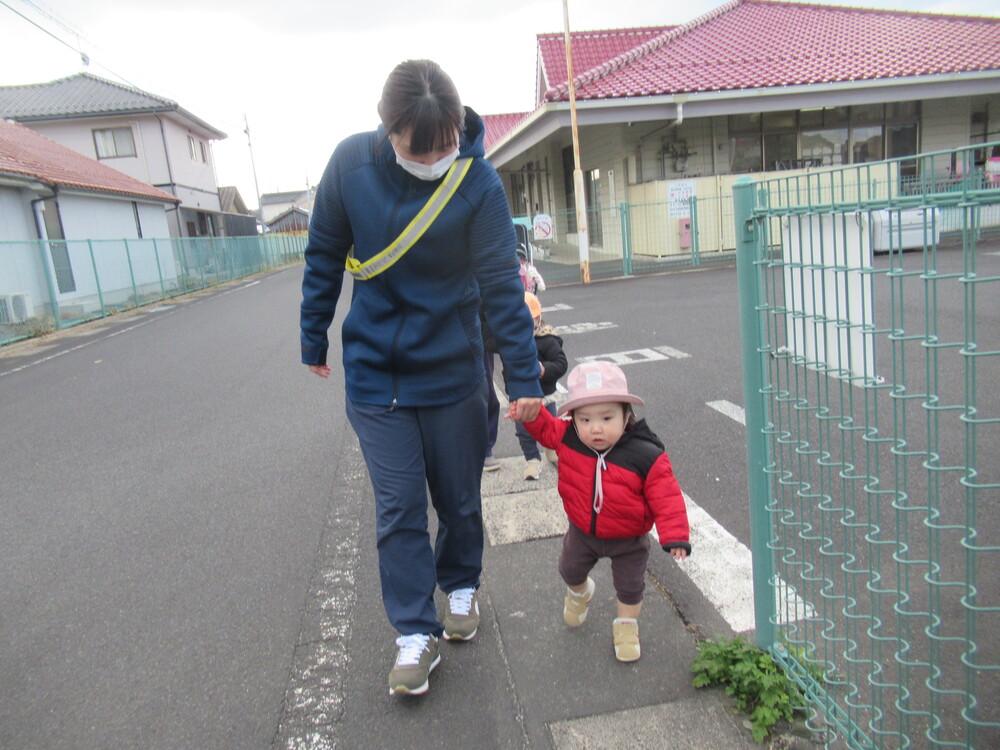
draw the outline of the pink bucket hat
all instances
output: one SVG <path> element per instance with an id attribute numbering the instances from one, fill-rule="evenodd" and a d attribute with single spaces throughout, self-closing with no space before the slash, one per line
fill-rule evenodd
<path id="1" fill-rule="evenodd" d="M 629 393 L 626 378 L 621 368 L 614 364 L 602 361 L 595 361 L 578 365 L 569 373 L 568 382 L 569 395 L 567 401 L 558 408 L 558 415 L 562 416 L 577 408 L 597 403 L 620 402 L 643 405 L 644 401 L 640 398 Z"/>

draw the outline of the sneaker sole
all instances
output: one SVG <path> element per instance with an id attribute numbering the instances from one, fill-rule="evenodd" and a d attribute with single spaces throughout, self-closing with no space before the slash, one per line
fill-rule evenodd
<path id="1" fill-rule="evenodd" d="M 427 692 L 429 688 L 429 675 L 441 661 L 440 653 L 431 664 L 428 670 L 428 679 L 421 685 L 412 689 L 404 685 L 390 688 L 389 692 L 390 696 L 398 694 L 407 695 L 421 695 Z"/>
<path id="2" fill-rule="evenodd" d="M 443 639 L 451 641 L 469 641 L 478 633 L 478 627 L 467 635 L 462 635 L 458 633 L 450 633 L 446 631 L 443 634 Z"/>
<path id="3" fill-rule="evenodd" d="M 484 472 L 489 472 L 498 471 L 501 467 L 499 464 L 498 465 L 488 466 L 484 466 Z"/>
<path id="4" fill-rule="evenodd" d="M 619 652 L 619 647 L 616 646 L 615 649 L 616 658 L 619 662 L 626 663 L 631 663 L 639 660 L 640 656 L 640 651 L 637 649 L 634 656 L 630 654 L 623 657 Z"/>

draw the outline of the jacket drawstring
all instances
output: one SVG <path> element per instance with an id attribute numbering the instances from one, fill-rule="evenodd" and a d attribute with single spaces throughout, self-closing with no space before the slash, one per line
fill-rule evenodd
<path id="1" fill-rule="evenodd" d="M 598 453 L 595 468 L 595 487 L 593 505 L 594 514 L 599 514 L 603 506 L 604 499 L 602 479 L 602 471 L 606 471 L 607 467 L 605 459 L 606 453 Z"/>

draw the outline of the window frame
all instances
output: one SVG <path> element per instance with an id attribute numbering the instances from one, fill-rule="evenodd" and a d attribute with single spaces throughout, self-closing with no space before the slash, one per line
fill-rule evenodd
<path id="1" fill-rule="evenodd" d="M 116 158 L 122 158 L 137 157 L 134 134 L 131 126 L 116 126 L 107 128 L 92 128 L 92 136 L 94 143 L 96 158 L 102 160 Z M 121 143 L 118 135 L 128 134 L 127 143 Z M 107 150 L 109 146 L 113 153 L 102 153 L 102 150 Z M 130 149 L 130 153 L 122 150 L 122 145 Z M 101 134 L 109 134 L 109 140 Z"/>

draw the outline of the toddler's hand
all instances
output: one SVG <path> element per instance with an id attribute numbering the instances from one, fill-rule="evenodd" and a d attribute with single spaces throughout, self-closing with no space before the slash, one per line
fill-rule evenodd
<path id="1" fill-rule="evenodd" d="M 686 558 L 688 554 L 686 549 L 678 547 L 674 547 L 669 553 L 677 560 L 682 560 Z"/>

